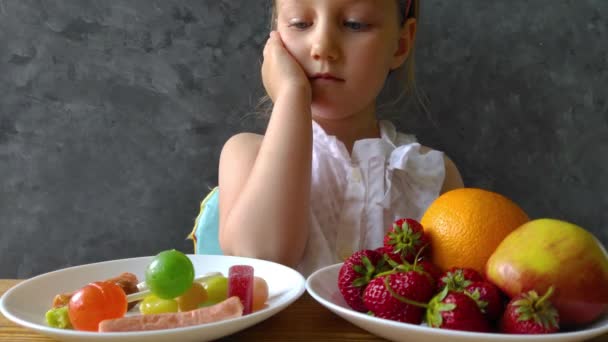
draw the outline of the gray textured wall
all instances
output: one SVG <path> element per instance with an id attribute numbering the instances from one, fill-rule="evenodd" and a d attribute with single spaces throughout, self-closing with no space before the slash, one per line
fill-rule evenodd
<path id="1" fill-rule="evenodd" d="M 0 277 L 27 277 L 67 266 L 103 260 L 154 254 L 167 247 L 191 251 L 191 243 L 183 239 L 190 232 L 200 199 L 217 180 L 217 163 L 221 145 L 230 135 L 245 130 L 261 131 L 264 123 L 251 118 L 260 94 L 259 55 L 267 33 L 267 1 L 220 0 L 155 0 L 68 1 L 0 0 Z M 419 82 L 430 98 L 430 117 L 403 103 L 387 111 L 403 131 L 416 133 L 422 142 L 447 152 L 459 166 L 468 185 L 488 188 L 502 193 L 518 202 L 532 217 L 549 216 L 569 220 L 589 229 L 607 245 L 608 239 L 608 103 L 606 99 L 608 76 L 608 0 L 466 1 L 425 0 L 418 44 Z"/>

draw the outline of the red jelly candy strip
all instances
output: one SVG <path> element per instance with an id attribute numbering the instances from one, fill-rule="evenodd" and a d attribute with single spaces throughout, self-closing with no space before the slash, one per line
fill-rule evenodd
<path id="1" fill-rule="evenodd" d="M 229 268 L 228 285 L 228 297 L 235 296 L 239 297 L 244 307 L 243 314 L 245 315 L 251 313 L 252 310 L 253 296 L 254 270 L 252 266 L 246 265 L 234 265 Z"/>

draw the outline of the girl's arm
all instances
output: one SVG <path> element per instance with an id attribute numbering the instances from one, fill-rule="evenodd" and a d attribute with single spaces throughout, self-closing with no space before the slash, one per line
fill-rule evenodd
<path id="1" fill-rule="evenodd" d="M 455 189 L 465 187 L 460 173 L 458 169 L 454 163 L 451 159 L 444 155 L 445 167 L 445 177 L 441 192 L 442 193 Z"/>
<path id="2" fill-rule="evenodd" d="M 275 105 L 264 137 L 251 134 L 239 134 L 230 139 L 225 145 L 221 153 L 219 171 L 220 211 L 220 225 L 219 238 L 222 249 L 226 254 L 266 259 L 294 267 L 301 259 L 308 236 L 308 225 L 312 150 L 311 97 L 310 84 L 303 70 L 284 48 L 278 35 L 273 34 L 266 45 L 262 73 L 266 89 Z"/>
<path id="3" fill-rule="evenodd" d="M 451 190 L 464 187 L 464 184 L 460 173 L 457 167 L 453 161 L 444 153 L 444 161 L 445 175 L 443 184 L 441 190 L 441 194 L 442 194 Z M 429 146 L 421 146 L 420 153 L 426 153 L 432 150 Z"/>

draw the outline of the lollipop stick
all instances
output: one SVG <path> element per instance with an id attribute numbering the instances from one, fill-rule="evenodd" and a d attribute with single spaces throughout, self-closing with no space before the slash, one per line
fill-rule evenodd
<path id="1" fill-rule="evenodd" d="M 151 292 L 147 287 L 145 282 L 141 282 L 136 285 L 140 291 L 127 295 L 127 302 L 132 302 L 141 300 L 148 296 Z M 219 272 L 210 272 L 205 274 L 194 279 L 193 282 L 201 282 L 214 277 L 218 276 L 222 276 L 223 274 Z"/>

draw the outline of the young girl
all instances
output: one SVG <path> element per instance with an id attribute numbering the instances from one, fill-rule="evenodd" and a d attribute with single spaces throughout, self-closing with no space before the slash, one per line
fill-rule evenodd
<path id="1" fill-rule="evenodd" d="M 428 205 L 442 192 L 463 186 L 460 174 L 451 160 L 442 153 L 420 145 L 413 136 L 397 132 L 391 123 L 376 119 L 376 100 L 389 74 L 403 66 L 412 56 L 415 38 L 418 1 L 404 0 L 276 0 L 274 4 L 273 27 L 263 52 L 264 59 L 261 72 L 264 86 L 274 105 L 264 136 L 242 132 L 228 140 L 222 150 L 219 167 L 220 211 L 219 241 L 224 254 L 266 259 L 294 267 L 306 276 L 321 267 L 342 261 L 356 250 L 380 247 L 385 233 L 396 218 L 407 217 L 420 219 Z"/>

